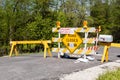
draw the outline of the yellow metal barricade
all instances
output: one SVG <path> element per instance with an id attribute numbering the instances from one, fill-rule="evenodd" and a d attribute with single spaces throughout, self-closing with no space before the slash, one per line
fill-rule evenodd
<path id="1" fill-rule="evenodd" d="M 50 51 L 50 47 L 47 45 L 52 42 L 49 40 L 44 40 L 36 41 L 32 40 L 34 41 L 12 41 L 10 42 L 11 46 L 11 48 L 9 56 L 11 57 L 13 53 L 14 50 L 15 52 L 16 57 L 18 55 L 18 51 L 17 50 L 16 45 L 21 44 L 43 44 L 44 46 L 44 58 L 46 58 L 47 48 L 48 50 L 48 55 L 51 56 L 52 56 L 51 52 Z"/>

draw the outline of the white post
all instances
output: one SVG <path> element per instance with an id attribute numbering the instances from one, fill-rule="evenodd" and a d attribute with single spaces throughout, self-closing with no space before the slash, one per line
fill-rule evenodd
<path id="1" fill-rule="evenodd" d="M 60 42 L 58 42 L 58 58 L 60 58 Z M 59 40 L 61 37 L 60 36 L 60 32 L 58 32 L 58 36 Z"/>
<path id="2" fill-rule="evenodd" d="M 88 32 L 85 32 L 85 38 L 84 49 L 85 53 L 84 51 L 84 59 L 86 59 L 86 55 L 87 47 L 87 40 Z"/>
<path id="3" fill-rule="evenodd" d="M 98 39 L 99 33 L 97 31 L 96 41 L 95 46 L 97 49 L 98 45 Z M 95 49 L 95 53 L 96 55 L 96 51 Z"/>

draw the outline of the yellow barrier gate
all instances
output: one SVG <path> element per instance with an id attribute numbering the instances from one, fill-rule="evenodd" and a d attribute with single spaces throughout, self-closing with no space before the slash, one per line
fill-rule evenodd
<path id="1" fill-rule="evenodd" d="M 51 56 L 52 56 L 51 52 L 50 51 L 50 47 L 49 49 L 48 43 L 52 43 L 51 42 L 50 40 L 45 40 L 47 41 L 44 40 L 40 40 L 42 41 L 12 41 L 10 42 L 11 46 L 11 48 L 9 56 L 11 57 L 14 50 L 15 52 L 16 57 L 18 55 L 18 51 L 17 50 L 16 45 L 21 44 L 43 44 L 44 46 L 44 58 L 46 58 L 47 48 L 48 50 L 48 55 Z"/>

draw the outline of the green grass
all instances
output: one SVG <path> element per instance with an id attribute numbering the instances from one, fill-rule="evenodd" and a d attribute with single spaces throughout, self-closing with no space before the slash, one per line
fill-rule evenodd
<path id="1" fill-rule="evenodd" d="M 120 68 L 114 71 L 109 71 L 104 74 L 100 75 L 97 80 L 120 80 Z"/>

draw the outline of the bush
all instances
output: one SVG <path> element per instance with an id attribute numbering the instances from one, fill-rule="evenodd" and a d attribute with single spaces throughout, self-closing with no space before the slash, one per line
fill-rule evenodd
<path id="1" fill-rule="evenodd" d="M 9 54 L 10 50 L 10 46 L 4 46 L 0 48 L 0 56 L 4 56 Z"/>

